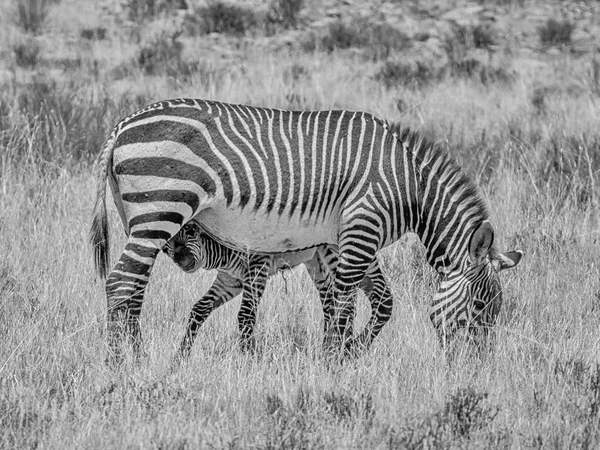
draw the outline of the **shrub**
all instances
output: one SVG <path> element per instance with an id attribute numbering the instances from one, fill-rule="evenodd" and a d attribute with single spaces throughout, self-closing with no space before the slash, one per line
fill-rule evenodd
<path id="1" fill-rule="evenodd" d="M 500 65 L 492 64 L 492 54 L 489 48 L 496 43 L 496 37 L 493 30 L 482 24 L 474 27 L 462 26 L 458 24 L 453 24 L 451 33 L 446 36 L 442 44 L 448 58 L 447 70 L 451 76 L 475 78 L 485 84 L 497 82 L 510 83 L 516 79 L 516 74 L 505 61 Z M 480 49 L 486 48 L 488 51 Z"/>
<path id="2" fill-rule="evenodd" d="M 410 40 L 403 32 L 386 23 L 379 23 L 366 19 L 355 19 L 351 21 L 337 20 L 329 24 L 324 33 L 319 36 L 313 33 L 310 39 L 304 43 L 304 49 L 308 51 L 320 50 L 331 52 L 337 49 L 348 49 L 352 48 L 367 49 L 369 54 L 374 60 L 387 58 L 395 51 L 403 49 L 410 45 Z"/>
<path id="3" fill-rule="evenodd" d="M 193 75 L 197 75 L 206 85 L 212 84 L 221 72 L 214 69 L 214 68 L 199 61 L 190 61 L 182 59 L 183 43 L 178 40 L 181 32 L 171 34 L 163 33 L 155 37 L 154 40 L 139 49 L 136 60 L 136 64 L 146 75 L 163 75 L 169 77 L 171 81 L 180 81 L 187 82 Z M 124 66 L 117 71 L 116 78 L 122 78 L 130 75 L 130 67 Z"/>
<path id="4" fill-rule="evenodd" d="M 37 66 L 39 53 L 40 53 L 40 47 L 36 39 L 30 38 L 22 42 L 15 44 L 12 49 L 15 59 L 16 64 L 20 67 L 33 69 Z"/>
<path id="5" fill-rule="evenodd" d="M 418 87 L 429 83 L 438 78 L 440 74 L 428 63 L 420 60 L 414 61 L 400 61 L 388 60 L 383 64 L 375 75 L 375 79 L 385 85 L 388 89 L 395 86 L 402 85 L 412 85 Z"/>
<path id="6" fill-rule="evenodd" d="M 488 48 L 493 45 L 497 45 L 497 37 L 496 32 L 489 23 L 476 25 L 472 30 L 472 35 L 473 43 L 476 48 Z"/>
<path id="7" fill-rule="evenodd" d="M 276 24 L 281 26 L 285 29 L 294 28 L 298 25 L 298 17 L 300 12 L 304 7 L 304 0 L 273 0 L 270 6 L 267 18 L 272 24 Z"/>
<path id="8" fill-rule="evenodd" d="M 548 46 L 566 44 L 571 44 L 571 36 L 575 26 L 572 22 L 567 19 L 561 20 L 560 21 L 550 17 L 543 26 L 539 27 L 538 30 L 541 42 L 544 46 Z"/>
<path id="9" fill-rule="evenodd" d="M 43 26 L 47 17 L 49 6 L 52 0 L 17 0 L 16 18 L 16 22 L 24 31 L 34 33 L 39 33 Z"/>
<path id="10" fill-rule="evenodd" d="M 80 33 L 80 37 L 84 39 L 91 40 L 104 40 L 106 37 L 107 29 L 104 27 L 96 27 L 94 28 L 85 28 L 81 29 Z"/>
<path id="11" fill-rule="evenodd" d="M 169 35 L 165 32 L 157 36 L 148 44 L 140 48 L 137 57 L 137 62 L 144 72 L 151 75 L 157 74 L 162 69 L 169 66 L 177 66 L 181 61 L 181 55 L 183 48 L 183 44 L 178 39 L 180 32 Z"/>
<path id="12" fill-rule="evenodd" d="M 256 28 L 260 25 L 260 21 L 252 9 L 222 2 L 215 2 L 203 7 L 197 8 L 193 14 L 188 14 L 185 19 L 186 29 L 192 34 L 198 34 L 202 35 L 212 33 L 219 33 L 237 36 L 241 36 Z"/>
<path id="13" fill-rule="evenodd" d="M 187 5 L 185 0 L 129 0 L 125 1 L 128 12 L 128 19 L 137 22 L 149 20 L 164 12 L 168 12 L 177 9 L 187 9 Z"/>

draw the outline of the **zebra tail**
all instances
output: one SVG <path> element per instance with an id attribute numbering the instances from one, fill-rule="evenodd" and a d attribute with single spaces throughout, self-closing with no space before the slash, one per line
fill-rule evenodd
<path id="1" fill-rule="evenodd" d="M 100 155 L 97 167 L 96 182 L 96 196 L 89 236 L 94 252 L 94 260 L 96 272 L 102 279 L 106 279 L 110 261 L 110 257 L 109 250 L 110 246 L 109 239 L 109 231 L 106 204 L 106 191 L 108 172 L 112 166 L 112 158 L 116 137 L 113 132 L 106 142 Z"/>

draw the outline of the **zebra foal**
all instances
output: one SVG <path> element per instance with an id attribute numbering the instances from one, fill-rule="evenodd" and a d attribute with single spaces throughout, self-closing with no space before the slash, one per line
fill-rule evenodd
<path id="1" fill-rule="evenodd" d="M 188 322 L 187 330 L 177 355 L 178 360 L 187 359 L 199 329 L 210 313 L 242 292 L 250 300 L 244 303 L 248 308 L 239 310 L 240 324 L 243 316 L 251 316 L 252 329 L 242 330 L 242 346 L 253 346 L 252 334 L 256 313 L 256 304 L 250 299 L 258 300 L 262 295 L 268 277 L 278 272 L 293 268 L 300 264 L 304 264 L 319 294 L 323 307 L 325 332 L 329 329 L 334 277 L 337 264 L 337 250 L 331 246 L 322 246 L 309 249 L 279 254 L 254 254 L 229 248 L 221 244 L 207 234 L 194 219 L 185 224 L 179 232 L 165 244 L 162 250 L 185 272 L 192 273 L 201 268 L 207 270 L 215 269 L 219 272 L 213 284 L 201 299 L 194 304 Z M 369 347 L 381 328 L 389 319 L 391 313 L 392 297 L 384 278 L 377 265 L 367 273 L 360 286 L 367 296 L 371 304 L 372 316 L 362 332 L 356 339 L 357 349 Z"/>
<path id="2" fill-rule="evenodd" d="M 388 123 L 368 113 L 348 111 L 288 111 L 189 99 L 176 99 L 155 103 L 121 120 L 112 131 L 99 158 L 97 192 L 90 235 L 99 274 L 106 277 L 109 262 L 105 188 L 108 181 L 129 241 L 106 282 L 108 305 L 108 340 L 111 353 L 117 357 L 124 332 L 139 348 L 140 338 L 139 318 L 145 289 L 158 252 L 192 218 L 229 248 L 276 254 L 328 245 L 338 248 L 330 327 L 327 334 L 327 345 L 335 349 L 351 343 L 351 316 L 355 294 L 365 276 L 377 266 L 376 253 L 408 232 L 416 232 L 425 247 L 428 261 L 442 279 L 432 301 L 430 316 L 442 342 L 459 327 L 493 324 L 502 298 L 498 271 L 515 266 L 523 255 L 519 252 L 500 253 L 493 244 L 494 234 L 486 207 L 474 184 L 445 152 L 418 134 Z M 255 302 L 251 295 L 242 297 L 242 309 L 251 310 Z M 252 317 L 240 318 L 240 330 L 252 330 Z"/>

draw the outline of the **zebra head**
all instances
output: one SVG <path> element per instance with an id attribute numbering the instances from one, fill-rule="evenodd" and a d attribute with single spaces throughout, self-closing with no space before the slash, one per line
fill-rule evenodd
<path id="1" fill-rule="evenodd" d="M 206 248 L 205 235 L 202 231 L 198 223 L 194 221 L 190 221 L 183 225 L 179 232 L 168 241 L 162 249 L 181 269 L 187 273 L 191 273 L 196 271 L 200 268 L 207 268 L 206 259 Z"/>
<path id="2" fill-rule="evenodd" d="M 458 328 L 467 327 L 470 333 L 487 335 L 490 328 L 495 323 L 502 304 L 502 290 L 499 275 L 500 271 L 517 266 L 523 255 L 521 251 L 515 251 L 500 253 L 493 247 L 494 231 L 489 221 L 485 220 L 472 234 L 469 241 L 468 251 L 455 267 L 443 273 L 440 280 L 438 288 L 433 300 L 432 311 L 430 317 L 438 333 L 440 340 L 444 343 Z"/>

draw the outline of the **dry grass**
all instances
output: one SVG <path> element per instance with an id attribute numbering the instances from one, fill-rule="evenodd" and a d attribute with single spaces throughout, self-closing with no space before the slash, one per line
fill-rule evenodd
<path id="1" fill-rule="evenodd" d="M 514 58 L 519 77 L 516 83 L 483 85 L 478 80 L 447 77 L 415 90 L 399 85 L 386 88 L 375 79 L 377 65 L 351 53 L 315 54 L 244 47 L 244 57 L 202 59 L 202 68 L 180 80 L 164 71 L 156 75 L 133 69 L 120 79 L 114 70 L 135 60 L 137 44 L 130 45 L 116 62 L 105 57 L 117 43 L 100 41 L 93 43 L 100 71 L 85 57 L 77 69 L 62 72 L 58 87 L 44 94 L 18 70 L 0 94 L 0 311 L 0 448 L 100 448 L 594 448 L 600 445 L 600 310 L 598 224 L 599 110 L 591 58 L 561 55 L 556 62 Z M 253 356 L 238 351 L 236 317 L 239 299 L 215 312 L 203 327 L 189 363 L 173 373 L 169 368 L 192 304 L 210 285 L 212 273 L 186 276 L 161 256 L 153 273 L 141 321 L 148 355 L 138 366 L 130 362 L 114 373 L 105 366 L 105 299 L 101 282 L 95 281 L 86 237 L 93 196 L 90 161 L 110 125 L 142 103 L 175 96 L 191 96 L 277 107 L 361 109 L 404 122 L 441 141 L 480 183 L 489 201 L 501 249 L 522 248 L 527 256 L 517 268 L 501 276 L 506 290 L 493 353 L 480 355 L 459 346 L 452 355 L 442 353 L 427 315 L 431 273 L 419 257 L 419 246 L 410 237 L 382 252 L 383 265 L 396 299 L 392 319 L 365 357 L 343 365 L 329 365 L 320 355 L 322 321 L 318 297 L 302 269 L 274 279 L 269 285 L 259 312 L 257 335 L 260 351 Z M 110 217 L 116 254 L 125 241 L 114 210 Z M 358 321 L 364 323 L 368 314 L 365 300 L 361 301 Z M 54 72 L 47 70 L 41 80 L 49 84 Z M 180 58 L 191 58 L 187 45 Z M 69 0 L 52 7 L 69 7 Z"/>

